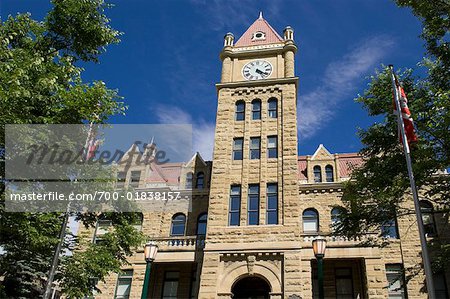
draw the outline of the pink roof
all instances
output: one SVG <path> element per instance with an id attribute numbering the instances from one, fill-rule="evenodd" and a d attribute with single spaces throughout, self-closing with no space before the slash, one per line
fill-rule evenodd
<path id="1" fill-rule="evenodd" d="M 355 153 L 351 153 L 349 154 L 339 154 L 339 160 L 338 158 L 339 164 L 339 168 L 340 172 L 339 175 L 341 178 L 345 178 L 350 177 L 352 170 L 357 167 L 361 165 L 362 165 L 363 161 L 362 157 L 359 155 Z"/>
<path id="2" fill-rule="evenodd" d="M 182 163 L 170 163 L 159 165 L 152 163 L 150 176 L 147 178 L 147 182 L 157 182 L 178 183 L 178 177 L 179 179 L 181 173 Z"/>
<path id="3" fill-rule="evenodd" d="M 243 47 L 257 45 L 269 44 L 282 42 L 283 40 L 278 34 L 262 16 L 262 14 L 247 30 L 239 39 L 235 44 L 236 47 Z M 265 33 L 265 39 L 257 40 L 252 40 L 254 33 L 259 31 Z"/>
<path id="4" fill-rule="evenodd" d="M 352 170 L 357 167 L 363 164 L 363 160 L 361 156 L 357 153 L 345 153 L 341 154 L 338 154 L 339 172 L 339 178 L 346 178 L 350 177 Z M 307 180 L 307 165 L 306 156 L 298 156 L 298 160 L 299 178 L 301 180 Z"/>
<path id="5" fill-rule="evenodd" d="M 299 156 L 298 163 L 299 175 L 299 179 L 302 180 L 306 180 L 307 178 L 307 166 L 306 157 L 304 156 Z"/>

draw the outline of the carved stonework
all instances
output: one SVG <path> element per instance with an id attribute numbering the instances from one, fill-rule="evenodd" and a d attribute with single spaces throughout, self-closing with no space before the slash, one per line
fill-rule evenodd
<path id="1" fill-rule="evenodd" d="M 253 275 L 254 274 L 253 270 L 254 272 L 254 267 L 256 259 L 257 258 L 253 255 L 249 255 L 248 257 L 247 255 L 247 263 L 248 273 L 249 275 Z"/>

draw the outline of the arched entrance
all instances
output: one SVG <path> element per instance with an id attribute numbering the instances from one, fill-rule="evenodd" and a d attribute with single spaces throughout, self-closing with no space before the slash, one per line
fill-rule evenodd
<path id="1" fill-rule="evenodd" d="M 254 276 L 246 277 L 241 279 L 236 282 L 232 288 L 233 299 L 269 299 L 270 297 L 269 292 L 270 294 L 270 286 L 264 279 Z"/>

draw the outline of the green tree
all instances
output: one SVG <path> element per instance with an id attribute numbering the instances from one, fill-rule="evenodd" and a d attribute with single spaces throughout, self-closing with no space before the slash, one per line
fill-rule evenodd
<path id="1" fill-rule="evenodd" d="M 411 69 L 400 70 L 398 74 L 409 100 L 408 104 L 413 116 L 419 138 L 418 144 L 412 148 L 412 160 L 416 183 L 422 199 L 431 199 L 439 204 L 439 208 L 443 211 L 450 209 L 450 177 L 441 173 L 450 166 L 450 46 L 448 38 L 450 27 L 450 4 L 446 1 L 397 0 L 397 5 L 410 7 L 412 11 L 423 22 L 423 32 L 421 36 L 425 42 L 426 56 L 419 65 L 427 70 L 427 75 L 423 77 L 416 77 Z M 380 224 L 387 223 L 400 215 L 415 212 L 400 207 L 410 187 L 403 150 L 397 135 L 397 119 L 393 113 L 392 94 L 392 87 L 389 71 L 385 66 L 372 75 L 367 90 L 355 99 L 368 111 L 369 116 L 377 116 L 381 121 L 364 130 L 360 130 L 359 135 L 364 146 L 360 153 L 364 158 L 365 162 L 363 166 L 354 170 L 352 174 L 352 180 L 346 184 L 343 199 L 345 205 L 341 222 L 336 229 L 338 233 L 352 236 L 371 231 L 379 231 Z M 439 247 L 438 252 L 444 253 L 438 260 L 448 263 L 449 244 L 431 244 Z M 446 267 L 445 263 L 441 263 L 440 267 Z"/>
<path id="2" fill-rule="evenodd" d="M 4 124 L 78 124 L 95 120 L 103 124 L 112 115 L 125 112 L 125 107 L 116 90 L 109 89 L 102 81 L 84 82 L 81 77 L 82 72 L 81 63 L 97 62 L 108 45 L 119 43 L 120 32 L 110 27 L 110 21 L 104 13 L 111 6 L 102 0 L 52 0 L 52 7 L 45 19 L 40 21 L 32 19 L 31 14 L 19 14 L 0 21 L 0 153 L 3 159 L 5 142 Z M 42 295 L 63 217 L 62 213 L 6 213 L 4 206 L 4 182 L 1 181 L 2 201 L 0 205 L 0 298 L 37 298 Z M 93 278 L 101 280 L 111 271 L 118 272 L 133 248 L 142 243 L 142 234 L 137 232 L 132 225 L 136 217 L 136 213 L 108 213 L 101 216 L 112 221 L 114 229 L 104 237 L 102 244 L 83 243 L 84 250 L 75 250 L 72 255 L 63 256 L 57 275 L 63 291 L 70 298 L 78 298 L 91 294 L 94 288 Z M 84 226 L 93 227 L 101 215 L 95 213 L 75 215 Z M 72 249 L 80 244 L 81 240 L 74 238 L 65 243 L 65 249 Z M 4 163 L 1 162 L 1 177 L 4 177 Z"/>

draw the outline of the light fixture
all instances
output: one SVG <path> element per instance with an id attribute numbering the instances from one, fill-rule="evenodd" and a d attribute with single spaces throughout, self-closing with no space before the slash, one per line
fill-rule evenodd
<path id="1" fill-rule="evenodd" d="M 316 257 L 323 257 L 325 256 L 326 244 L 327 240 L 323 237 L 319 236 L 313 240 L 312 243 L 313 250 Z"/>
<path id="2" fill-rule="evenodd" d="M 151 241 L 144 245 L 144 253 L 145 261 L 147 262 L 151 262 L 155 260 L 157 252 L 158 252 L 158 246 L 155 241 Z"/>

